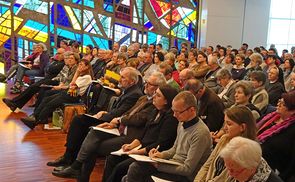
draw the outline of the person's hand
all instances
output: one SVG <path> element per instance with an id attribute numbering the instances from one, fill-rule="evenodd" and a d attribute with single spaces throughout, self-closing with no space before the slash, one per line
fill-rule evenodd
<path id="1" fill-rule="evenodd" d="M 92 116 L 96 117 L 95 118 L 99 119 L 103 116 L 101 115 L 108 113 L 105 111 L 101 111 L 96 114 Z"/>
<path id="2" fill-rule="evenodd" d="M 99 127 L 107 129 L 111 129 L 115 128 L 115 125 L 111 123 L 106 122 L 98 125 L 96 126 Z"/>
<path id="3" fill-rule="evenodd" d="M 134 147 L 130 144 L 124 144 L 122 147 L 123 151 L 126 152 L 132 150 Z"/>
<path id="4" fill-rule="evenodd" d="M 121 95 L 121 90 L 119 89 L 113 89 L 117 96 Z"/>
<path id="5" fill-rule="evenodd" d="M 109 83 L 109 87 L 111 88 L 115 88 L 116 87 L 115 84 L 111 83 Z"/>
<path id="6" fill-rule="evenodd" d="M 154 158 L 163 158 L 163 157 L 162 153 L 157 150 L 159 149 L 154 148 L 150 150 L 149 153 L 149 157 Z"/>
<path id="7" fill-rule="evenodd" d="M 115 125 L 119 125 L 121 123 L 119 122 L 120 118 L 118 116 L 117 118 L 113 118 L 110 123 L 114 124 Z"/>

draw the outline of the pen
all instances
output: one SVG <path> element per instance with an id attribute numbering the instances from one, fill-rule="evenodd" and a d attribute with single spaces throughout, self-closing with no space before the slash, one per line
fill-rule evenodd
<path id="1" fill-rule="evenodd" d="M 157 152 L 160 146 L 159 144 L 156 148 L 156 150 Z"/>
<path id="2" fill-rule="evenodd" d="M 218 130 L 214 132 L 213 135 L 214 137 L 219 131 Z"/>

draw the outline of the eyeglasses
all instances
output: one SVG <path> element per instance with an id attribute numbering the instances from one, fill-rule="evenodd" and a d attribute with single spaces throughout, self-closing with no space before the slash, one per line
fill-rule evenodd
<path id="1" fill-rule="evenodd" d="M 174 113 L 175 114 L 181 114 L 190 109 L 192 107 L 189 107 L 187 108 L 182 111 L 176 111 L 172 109 L 172 110 Z"/>
<path id="2" fill-rule="evenodd" d="M 158 87 L 158 85 L 150 83 L 151 82 L 145 82 L 145 84 L 156 87 Z"/>

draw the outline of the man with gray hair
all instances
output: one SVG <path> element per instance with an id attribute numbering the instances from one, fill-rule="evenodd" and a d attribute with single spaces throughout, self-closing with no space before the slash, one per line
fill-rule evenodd
<path id="1" fill-rule="evenodd" d="M 245 138 L 239 136 L 230 140 L 230 142 L 222 149 L 220 153 L 220 157 L 224 160 L 224 164 L 233 180 L 240 181 L 240 182 L 244 181 L 255 182 L 282 182 L 282 180 L 275 174 L 267 163 L 262 157 L 262 150 L 259 144 L 255 141 Z"/>
<path id="2" fill-rule="evenodd" d="M 173 100 L 172 105 L 172 109 L 174 113 L 174 117 L 179 121 L 177 132 L 177 137 L 173 147 L 168 150 L 160 152 L 155 148 L 150 150 L 149 155 L 152 158 L 160 158 L 179 163 L 179 165 L 174 165 L 162 163 L 157 163 L 153 164 L 142 162 L 135 162 L 130 165 L 127 175 L 122 181 L 135 182 L 151 181 L 151 174 L 166 180 L 179 181 L 193 181 L 194 177 L 207 159 L 211 152 L 212 143 L 208 127 L 204 123 L 197 115 L 197 101 L 193 94 L 187 91 L 182 91 Z"/>

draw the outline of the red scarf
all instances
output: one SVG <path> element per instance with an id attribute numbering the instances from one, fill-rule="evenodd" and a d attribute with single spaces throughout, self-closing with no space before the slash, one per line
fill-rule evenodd
<path id="1" fill-rule="evenodd" d="M 279 133 L 283 130 L 289 127 L 290 125 L 295 123 L 295 114 L 292 115 L 283 121 L 275 124 L 268 129 L 267 129 L 260 134 L 257 137 L 259 141 L 263 143 L 264 142 L 269 138 L 274 135 Z M 260 127 L 258 132 L 271 125 L 276 121 L 280 119 L 280 115 L 275 111 L 267 115 L 263 118 L 261 122 L 258 123 L 259 126 L 261 123 L 265 123 Z"/>

